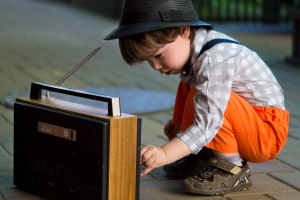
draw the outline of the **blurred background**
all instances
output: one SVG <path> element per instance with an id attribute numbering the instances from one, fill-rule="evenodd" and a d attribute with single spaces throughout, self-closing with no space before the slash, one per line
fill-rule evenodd
<path id="1" fill-rule="evenodd" d="M 146 111 L 136 114 L 143 120 L 142 131 L 142 145 L 150 144 L 160 146 L 168 141 L 163 132 L 164 125 L 172 116 L 174 98 L 179 80 L 179 76 L 169 76 L 163 75 L 152 69 L 145 63 L 130 68 L 123 60 L 118 48 L 118 40 L 104 41 L 104 37 L 118 26 L 123 0 L 0 0 L 0 199 L 40 199 L 39 197 L 17 190 L 12 183 L 13 175 L 13 138 L 14 112 L 11 106 L 17 97 L 27 96 L 32 82 L 42 82 L 50 84 L 54 84 L 99 45 L 103 48 L 60 86 L 67 87 L 124 88 L 129 97 L 127 103 L 133 103 L 135 107 L 143 108 L 153 104 L 162 106 L 169 105 L 156 112 Z M 300 165 L 300 89 L 300 0 L 192 0 L 201 20 L 214 25 L 216 31 L 220 31 L 232 37 L 258 53 L 271 69 L 284 91 L 286 108 L 291 112 L 288 143 L 278 158 L 269 162 L 250 166 L 251 171 L 259 175 L 254 175 L 255 181 L 253 189 L 242 198 L 248 199 L 251 194 L 256 194 L 251 199 L 286 199 L 299 199 Z M 172 192 L 163 193 L 168 190 L 179 191 L 175 180 L 169 180 L 161 169 L 157 169 L 151 174 L 141 179 L 142 200 L 155 199 L 161 194 L 165 194 L 164 199 L 177 199 L 170 196 Z M 129 92 L 126 87 L 142 90 L 142 94 L 135 92 Z M 172 98 L 168 98 L 169 102 L 158 93 L 171 94 Z M 274 180 L 268 173 L 283 173 Z M 156 91 L 154 95 L 143 95 L 145 91 Z M 178 199 L 189 199 L 185 193 Z M 286 174 L 287 171 L 296 173 Z M 265 176 L 269 179 L 260 179 Z M 10 107 L 6 102 L 10 101 Z M 281 177 L 292 177 L 287 179 Z"/>
<path id="2" fill-rule="evenodd" d="M 0 71 L 0 81 L 6 84 L 0 84 L 0 100 L 11 92 L 16 91 L 28 90 L 32 81 L 37 81 L 54 84 L 66 73 L 75 66 L 89 53 L 97 46 L 102 46 L 101 50 L 78 71 L 62 84 L 62 86 L 126 86 L 159 91 L 167 91 L 175 94 L 177 89 L 178 76 L 164 76 L 163 78 L 144 63 L 132 70 L 123 60 L 120 54 L 118 46 L 118 40 L 104 41 L 103 38 L 118 26 L 123 0 L 4 0 L 0 0 Z M 276 69 L 282 70 L 286 68 L 300 67 L 300 0 L 192 0 L 201 20 L 214 25 L 215 29 L 231 36 L 258 53 L 276 74 Z"/>
<path id="3" fill-rule="evenodd" d="M 289 19 L 288 12 L 291 7 L 299 5 L 299 0 L 193 0 L 194 5 L 197 12 L 201 19 L 205 21 L 224 22 L 233 22 L 256 23 L 288 23 Z M 119 19 L 122 5 L 123 1 L 121 0 L 100 1 L 88 0 L 55 0 L 60 1 L 70 5 L 73 5 L 86 8 L 97 12 L 112 18 Z"/>
<path id="4" fill-rule="evenodd" d="M 12 92 L 20 92 L 30 89 L 30 82 L 37 81 L 54 84 L 76 65 L 98 45 L 103 48 L 81 68 L 62 84 L 62 86 L 71 87 L 95 86 L 130 87 L 166 92 L 176 93 L 179 77 L 161 75 L 143 63 L 133 69 L 124 62 L 118 48 L 118 40 L 104 41 L 103 38 L 118 26 L 123 0 L 0 0 L 0 83 L 0 101 Z M 192 0 L 201 20 L 213 24 L 216 30 L 225 33 L 244 44 L 251 49 L 257 52 L 270 67 L 276 75 L 282 75 L 281 70 L 300 69 L 300 0 Z"/>
<path id="5" fill-rule="evenodd" d="M 292 46 L 289 52 L 285 52 L 289 54 L 284 60 L 289 63 L 299 65 L 300 63 L 299 59 L 300 55 L 300 38 L 299 18 L 300 0 L 193 0 L 193 3 L 198 14 L 201 20 L 215 25 L 216 29 L 224 32 L 232 30 L 247 31 L 259 31 L 261 30 L 269 32 L 289 32 L 292 37 Z M 108 1 L 102 0 L 97 1 L 91 0 L 51 0 L 62 2 L 67 5 L 73 6 L 91 11 L 114 20 L 118 20 L 121 14 L 121 11 L 123 0 L 112 0 Z M 245 25 L 249 27 L 237 27 L 237 25 Z M 228 28 L 226 25 L 233 25 Z"/>

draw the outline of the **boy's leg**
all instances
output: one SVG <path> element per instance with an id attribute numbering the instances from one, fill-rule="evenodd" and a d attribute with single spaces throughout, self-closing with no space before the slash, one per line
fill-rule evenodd
<path id="1" fill-rule="evenodd" d="M 185 109 L 185 108 L 189 102 L 188 103 L 189 99 L 188 96 L 191 95 L 195 94 L 195 88 L 191 88 L 189 84 L 181 80 L 178 86 L 176 97 L 174 109 L 172 121 L 174 125 L 175 124 L 182 125 L 182 120 L 187 117 L 187 114 L 183 112 L 188 109 Z M 193 106 L 191 112 L 194 113 Z"/>
<path id="2" fill-rule="evenodd" d="M 206 147 L 213 149 L 220 152 L 232 154 L 239 152 L 242 158 L 244 158 L 251 162 L 263 162 L 275 158 L 276 156 L 283 147 L 286 141 L 289 116 L 289 112 L 287 111 L 272 107 L 253 107 L 245 100 L 234 92 L 232 92 L 224 115 L 224 119 L 222 127 L 214 138 Z"/>
<path id="3" fill-rule="evenodd" d="M 163 166 L 164 171 L 169 175 L 176 177 L 185 178 L 194 176 L 200 171 L 207 167 L 207 162 L 212 156 L 213 158 L 212 150 L 208 148 L 204 147 L 197 155 L 191 154 L 173 163 Z M 194 115 L 193 101 L 192 100 L 195 94 L 195 88 L 191 88 L 189 84 L 185 82 L 181 81 L 179 84 L 177 92 L 172 121 L 175 124 L 181 125 L 181 133 L 186 129 L 193 123 Z"/>
<path id="4" fill-rule="evenodd" d="M 262 162 L 273 158 L 281 149 L 285 143 L 287 130 L 288 112 L 275 108 L 261 108 L 253 107 L 247 102 L 236 94 L 232 93 L 226 112 L 222 128 L 213 140 L 206 147 L 222 152 L 232 154 L 239 152 L 241 152 L 241 156 L 253 162 Z M 181 81 L 179 85 L 174 112 L 175 123 L 182 125 L 182 132 L 193 123 L 194 117 L 193 98 L 195 94 L 195 88 L 191 88 L 187 83 Z M 185 160 L 164 167 L 165 171 L 169 174 L 172 165 L 175 170 L 175 174 L 182 174 L 189 176 L 188 174 L 195 174 L 199 168 L 194 165 L 199 165 L 198 158 L 193 155 L 188 156 L 196 159 L 190 159 L 185 162 Z M 271 137 L 275 142 L 278 138 L 277 148 L 274 144 L 271 149 L 269 137 Z M 266 133 L 275 132 L 272 130 L 278 130 L 277 139 L 275 135 L 263 134 Z M 257 157 L 262 151 L 268 155 L 266 155 Z M 267 119 L 277 118 L 271 122 L 267 122 Z M 249 131 L 249 127 L 253 127 L 252 131 Z M 184 174 L 184 171 L 191 172 L 190 173 Z M 231 123 L 236 125 L 233 128 Z M 202 151 L 198 153 L 201 155 Z M 277 119 L 282 119 L 281 121 Z"/>
<path id="5" fill-rule="evenodd" d="M 274 158 L 284 146 L 287 136 L 287 132 L 289 116 L 289 112 L 287 111 L 272 107 L 253 107 L 244 99 L 232 91 L 224 116 L 224 119 L 222 127 L 214 138 L 206 147 L 210 148 L 217 151 L 230 154 L 240 153 L 242 158 L 246 158 L 249 162 L 263 162 Z M 179 100 L 177 95 L 176 103 L 181 101 L 185 105 L 175 105 L 174 114 L 173 118 L 180 120 L 182 127 L 182 132 L 191 125 L 192 125 L 194 120 L 194 115 L 193 98 L 195 94 L 195 88 L 188 89 L 189 85 L 185 82 L 181 82 L 178 89 L 178 93 L 184 89 L 184 95 L 178 96 L 185 99 L 183 100 Z M 180 110 L 180 112 L 176 112 L 176 109 Z"/>
<path id="6" fill-rule="evenodd" d="M 232 91 L 224 116 L 223 126 L 211 142 L 205 146 L 219 152 L 230 154 L 240 153 L 242 158 L 245 158 L 252 162 L 263 162 L 274 158 L 284 146 L 287 136 L 287 131 L 289 116 L 288 111 L 272 108 L 253 107 L 245 100 Z M 218 195 L 229 192 L 245 190 L 251 186 L 250 171 L 245 159 L 241 167 L 235 165 L 230 162 L 224 161 L 224 158 L 213 158 L 208 161 L 211 168 L 200 171 L 198 175 L 192 178 L 185 179 L 182 183 L 182 187 L 185 191 L 199 194 Z"/>

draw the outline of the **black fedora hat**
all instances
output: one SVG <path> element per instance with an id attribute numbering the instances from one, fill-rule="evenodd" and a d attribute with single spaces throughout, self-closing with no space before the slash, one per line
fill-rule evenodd
<path id="1" fill-rule="evenodd" d="M 124 0 L 122 9 L 120 22 L 118 28 L 114 30 L 108 35 L 103 40 L 110 40 L 125 37 L 136 34 L 160 29 L 181 26 L 204 26 L 212 30 L 213 26 L 204 22 L 200 21 L 198 16 L 195 10 L 191 0 Z"/>

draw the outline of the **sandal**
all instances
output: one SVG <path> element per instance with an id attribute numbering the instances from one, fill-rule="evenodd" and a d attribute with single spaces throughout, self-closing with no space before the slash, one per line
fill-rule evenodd
<path id="1" fill-rule="evenodd" d="M 209 195 L 222 195 L 226 193 L 238 191 L 243 191 L 247 190 L 252 186 L 252 182 L 250 176 L 250 171 L 246 160 L 243 160 L 243 166 L 239 167 L 229 162 L 214 157 L 209 160 L 208 163 L 210 167 L 201 171 L 196 176 L 183 180 L 182 185 L 182 189 L 187 192 L 196 194 Z"/>

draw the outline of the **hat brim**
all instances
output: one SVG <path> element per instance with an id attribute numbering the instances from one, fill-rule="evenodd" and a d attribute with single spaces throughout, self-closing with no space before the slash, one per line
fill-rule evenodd
<path id="1" fill-rule="evenodd" d="M 144 22 L 132 24 L 124 25 L 125 26 L 120 26 L 104 38 L 104 40 L 111 40 L 129 36 L 134 35 L 140 33 L 152 31 L 160 29 L 167 28 L 183 26 L 203 26 L 213 30 L 213 26 L 207 23 L 200 21 L 177 22 L 165 22 L 159 21 L 157 22 Z"/>

